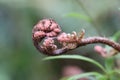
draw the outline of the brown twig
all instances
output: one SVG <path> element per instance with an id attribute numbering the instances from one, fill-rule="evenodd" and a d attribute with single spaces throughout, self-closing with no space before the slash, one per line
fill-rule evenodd
<path id="1" fill-rule="evenodd" d="M 90 38 L 83 39 L 80 41 L 79 46 L 81 46 L 95 43 L 100 43 L 108 45 L 112 47 L 120 52 L 120 44 L 115 42 L 103 37 L 88 37 Z"/>
<path id="2" fill-rule="evenodd" d="M 73 49 L 77 49 L 75 48 L 83 46 L 90 44 L 96 43 L 100 43 L 108 45 L 112 47 L 118 51 L 120 52 L 120 44 L 115 42 L 103 37 L 93 37 L 85 38 L 84 40 L 83 36 L 85 32 L 83 30 L 80 35 L 77 35 L 76 32 L 71 33 L 73 34 L 68 34 L 64 32 L 62 32 L 60 27 L 56 22 L 51 19 L 44 19 L 42 20 L 36 25 L 35 26 L 33 29 L 32 36 L 33 42 L 38 51 L 43 53 L 47 55 L 55 55 L 62 54 Z M 63 47 L 58 49 L 56 44 L 54 42 L 56 39 L 62 46 Z M 39 43 L 43 42 L 42 43 L 42 44 Z"/>

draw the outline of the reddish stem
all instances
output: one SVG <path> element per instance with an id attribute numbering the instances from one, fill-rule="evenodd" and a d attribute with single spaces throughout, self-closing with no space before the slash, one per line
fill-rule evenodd
<path id="1" fill-rule="evenodd" d="M 79 47 L 84 46 L 89 44 L 100 43 L 108 45 L 112 47 L 118 51 L 120 52 L 120 44 L 110 40 L 106 38 L 100 37 L 88 37 L 90 38 L 82 39 L 79 43 L 78 41 L 78 46 L 75 48 Z M 48 55 L 55 55 L 64 54 L 66 52 L 71 50 L 72 49 L 68 49 L 65 47 L 58 49 L 55 50 L 51 52 L 47 52 L 43 50 L 40 46 L 38 41 L 33 40 L 34 42 L 35 47 L 41 52 Z"/>

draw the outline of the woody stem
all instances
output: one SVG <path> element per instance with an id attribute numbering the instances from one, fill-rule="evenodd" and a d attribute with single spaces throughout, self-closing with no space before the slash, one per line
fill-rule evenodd
<path id="1" fill-rule="evenodd" d="M 90 38 L 83 39 L 78 43 L 78 47 L 81 46 L 82 46 L 95 43 L 100 43 L 108 45 L 112 47 L 118 51 L 120 52 L 120 44 L 106 38 L 100 37 L 88 37 Z"/>

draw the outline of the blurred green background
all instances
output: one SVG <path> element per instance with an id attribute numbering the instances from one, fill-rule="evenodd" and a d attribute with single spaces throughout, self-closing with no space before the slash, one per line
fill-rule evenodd
<path id="1" fill-rule="evenodd" d="M 46 18 L 51 18 L 55 20 L 62 27 L 63 31 L 68 32 L 68 33 L 73 31 L 80 32 L 80 30 L 84 28 L 86 31 L 85 37 L 92 36 L 102 36 L 109 37 L 111 36 L 120 29 L 120 0 L 0 0 L 0 80 L 58 80 L 61 76 L 61 70 L 64 65 L 71 64 L 78 65 L 82 67 L 83 67 L 84 71 L 98 70 L 99 69 L 93 67 L 93 66 L 88 63 L 84 62 L 73 61 L 69 60 L 45 61 L 40 60 L 45 57 L 47 57 L 46 56 L 38 52 L 33 45 L 31 37 L 32 33 L 32 29 L 35 24 L 41 19 Z M 89 45 L 69 52 L 67 53 L 84 55 L 92 58 L 102 63 L 103 59 L 98 54 L 97 55 L 93 49 L 93 45 Z M 78 16 L 74 15 L 76 14 L 80 14 L 82 15 L 82 17 Z M 90 65 L 87 67 L 83 66 L 85 65 Z M 86 20 L 89 19 L 91 20 Z"/>

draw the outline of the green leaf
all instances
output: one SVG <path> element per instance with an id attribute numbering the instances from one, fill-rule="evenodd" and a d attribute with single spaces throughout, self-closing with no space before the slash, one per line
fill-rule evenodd
<path id="1" fill-rule="evenodd" d="M 88 73 L 84 73 L 80 74 L 70 77 L 62 79 L 60 80 L 77 80 L 83 78 L 89 78 L 89 76 L 102 76 L 102 75 L 96 72 L 86 72 Z"/>
<path id="2" fill-rule="evenodd" d="M 96 76 L 96 80 L 107 80 L 107 76 L 105 75 L 101 75 L 103 76 Z"/>
<path id="3" fill-rule="evenodd" d="M 120 69 L 115 69 L 117 70 L 113 70 L 113 74 L 114 73 L 120 74 Z"/>
<path id="4" fill-rule="evenodd" d="M 100 68 L 105 72 L 106 72 L 103 66 L 94 60 L 83 56 L 77 55 L 61 55 L 57 56 L 52 56 L 44 58 L 43 60 L 47 60 L 56 59 L 74 59 L 86 61 L 94 64 Z"/>
<path id="5" fill-rule="evenodd" d="M 120 37 L 120 31 L 118 31 L 112 36 L 114 41 L 117 41 Z"/>
<path id="6" fill-rule="evenodd" d="M 114 66 L 114 57 L 108 57 L 110 58 L 106 58 L 105 61 L 105 65 L 106 69 L 108 72 L 112 70 Z"/>
<path id="7" fill-rule="evenodd" d="M 82 19 L 89 22 L 92 20 L 87 16 L 83 14 L 72 12 L 74 13 L 69 13 L 63 16 L 68 17 L 70 17 Z"/>

